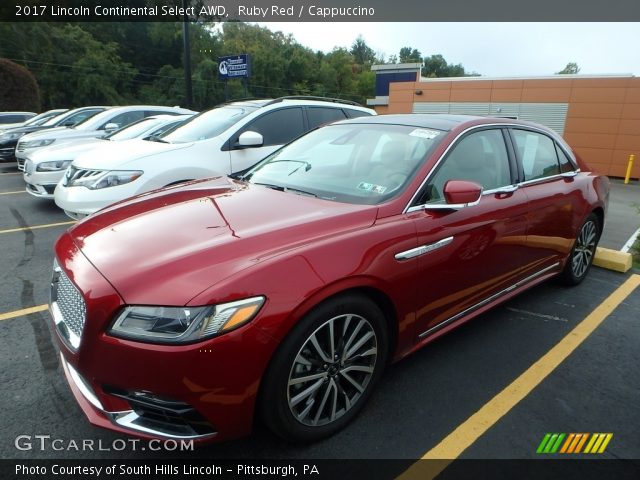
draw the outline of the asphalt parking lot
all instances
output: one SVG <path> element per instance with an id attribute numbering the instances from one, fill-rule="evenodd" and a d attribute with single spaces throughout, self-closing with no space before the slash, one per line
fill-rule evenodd
<path id="1" fill-rule="evenodd" d="M 38 448 L 20 449 L 15 446 L 18 435 L 46 435 L 66 441 L 90 439 L 109 446 L 120 436 L 92 427 L 79 409 L 64 379 L 50 332 L 46 307 L 54 241 L 72 223 L 52 202 L 34 198 L 24 193 L 24 183 L 14 164 L 0 164 L 0 357 L 2 429 L 0 449 L 1 459 L 160 459 L 169 457 L 229 460 L 403 459 L 390 474 L 397 475 L 419 458 L 496 459 L 537 459 L 562 458 L 536 452 L 546 433 L 613 433 L 602 454 L 574 454 L 573 458 L 640 459 L 640 327 L 640 288 L 637 273 L 620 274 L 595 267 L 580 287 L 564 288 L 551 281 L 539 286 L 480 317 L 388 369 L 371 400 L 357 420 L 335 437 L 312 445 L 293 445 L 282 442 L 259 426 L 251 437 L 223 444 L 209 444 L 189 453 L 127 449 L 123 451 Z"/>

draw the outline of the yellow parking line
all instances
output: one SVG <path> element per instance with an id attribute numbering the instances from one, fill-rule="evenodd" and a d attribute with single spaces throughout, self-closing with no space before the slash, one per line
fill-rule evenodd
<path id="1" fill-rule="evenodd" d="M 65 222 L 61 222 L 49 224 L 42 225 L 38 225 L 26 227 L 14 228 L 12 229 L 0 230 L 0 234 L 16 232 L 21 231 L 38 229 L 54 227 L 58 226 L 74 224 L 77 221 L 67 221 Z"/>
<path id="2" fill-rule="evenodd" d="M 415 478 L 434 478 L 508 412 L 537 386 L 575 350 L 640 284 L 640 275 L 632 275 L 557 344 L 509 385 L 494 397 L 434 447 L 422 456 L 422 460 L 442 460 L 438 462 L 416 462 L 398 478 L 404 479 Z"/>
<path id="3" fill-rule="evenodd" d="M 0 192 L 0 195 L 9 195 L 14 194 L 27 193 L 26 190 L 22 190 L 20 191 L 2 192 Z"/>
<path id="4" fill-rule="evenodd" d="M 0 315 L 0 321 L 14 318 L 31 314 L 43 311 L 48 309 L 48 306 L 45 304 L 24 309 L 6 313 Z"/>
<path id="5" fill-rule="evenodd" d="M 0 176 L 7 175 L 19 175 L 23 173 L 21 172 L 6 172 L 4 173 L 0 173 Z"/>

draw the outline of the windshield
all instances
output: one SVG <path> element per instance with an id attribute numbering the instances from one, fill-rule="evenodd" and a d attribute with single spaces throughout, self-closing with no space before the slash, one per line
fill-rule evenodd
<path id="1" fill-rule="evenodd" d="M 402 191 L 423 161 L 444 136 L 444 132 L 428 128 L 394 125 L 364 124 L 338 124 L 315 130 L 272 154 L 242 177 L 251 183 L 294 193 L 307 194 L 334 201 L 359 204 L 379 204 L 395 196 Z"/>
<path id="2" fill-rule="evenodd" d="M 165 120 L 153 118 L 146 118 L 126 126 L 104 137 L 105 139 L 116 140 L 116 141 L 136 138 L 141 136 L 159 123 L 163 122 Z"/>
<path id="3" fill-rule="evenodd" d="M 38 126 L 44 124 L 48 120 L 64 112 L 61 111 L 57 113 L 52 113 L 48 111 L 35 116 L 23 124 L 23 126 Z"/>
<path id="4" fill-rule="evenodd" d="M 77 122 L 85 120 L 104 110 L 105 109 L 97 109 L 93 110 L 80 108 L 65 112 L 50 119 L 45 122 L 42 126 L 60 126 L 64 123 L 71 121 Z"/>
<path id="5" fill-rule="evenodd" d="M 242 106 L 224 106 L 204 112 L 193 117 L 185 123 L 161 136 L 162 140 L 172 143 L 183 143 L 203 140 L 215 137 L 255 110 L 258 107 Z"/>

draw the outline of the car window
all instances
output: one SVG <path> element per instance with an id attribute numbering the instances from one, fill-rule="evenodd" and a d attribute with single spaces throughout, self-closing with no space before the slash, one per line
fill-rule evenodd
<path id="1" fill-rule="evenodd" d="M 118 127 L 123 127 L 130 124 L 135 121 L 139 120 L 145 117 L 145 112 L 141 110 L 136 111 L 124 112 L 103 123 L 98 129 L 100 130 L 105 128 L 107 124 L 114 123 L 118 125 Z"/>
<path id="2" fill-rule="evenodd" d="M 449 152 L 430 181 L 427 187 L 427 203 L 444 203 L 443 189 L 448 180 L 464 180 L 474 182 L 482 186 L 485 191 L 494 189 L 512 184 L 508 156 L 502 132 L 498 129 L 490 129 L 469 134 L 462 138 Z"/>
<path id="3" fill-rule="evenodd" d="M 192 117 L 184 123 L 176 128 L 168 131 L 162 135 L 163 140 L 173 143 L 181 143 L 197 141 L 213 138 L 219 135 L 246 116 L 253 112 L 256 107 L 240 106 L 224 106 L 200 113 Z"/>
<path id="4" fill-rule="evenodd" d="M 281 145 L 289 142 L 304 133 L 304 128 L 302 112 L 301 108 L 296 107 L 281 109 L 269 112 L 259 117 L 245 126 L 235 137 L 235 142 L 240 134 L 246 131 L 253 131 L 259 133 L 263 136 L 263 146 Z"/>
<path id="5" fill-rule="evenodd" d="M 26 119 L 24 115 L 12 114 L 8 114 L 10 115 L 6 115 L 0 116 L 0 123 L 17 123 L 22 122 Z"/>
<path id="6" fill-rule="evenodd" d="M 439 130 L 397 125 L 351 124 L 336 124 L 314 130 L 275 152 L 247 173 L 243 178 L 253 183 L 280 190 L 309 194 L 332 201 L 360 204 L 380 204 L 400 193 L 414 177 L 416 170 L 445 134 Z"/>
<path id="7" fill-rule="evenodd" d="M 372 114 L 364 111 L 346 108 L 344 110 L 349 118 L 356 118 L 365 116 L 369 116 Z"/>
<path id="8" fill-rule="evenodd" d="M 564 151 L 559 147 L 557 143 L 555 144 L 560 164 L 560 168 L 562 173 L 574 171 L 574 167 L 572 163 Z"/>
<path id="9" fill-rule="evenodd" d="M 44 124 L 46 126 L 57 126 L 61 124 L 68 123 L 72 122 L 75 126 L 87 120 L 100 112 L 104 111 L 104 109 L 93 109 L 91 110 L 84 110 L 74 113 L 67 113 L 60 116 L 55 117 Z"/>
<path id="10" fill-rule="evenodd" d="M 346 115 L 342 110 L 338 108 L 316 107 L 310 107 L 307 109 L 309 125 L 309 129 L 313 129 L 322 125 L 336 121 L 346 119 Z"/>
<path id="11" fill-rule="evenodd" d="M 514 129 L 513 136 L 516 148 L 524 170 L 524 180 L 526 181 L 538 179 L 559 174 L 560 172 L 560 167 L 554 141 L 547 136 L 536 132 L 526 130 Z"/>
<path id="12" fill-rule="evenodd" d="M 117 141 L 135 138 L 143 134 L 161 121 L 161 120 L 150 118 L 145 118 L 121 128 L 103 138 L 112 139 Z"/>

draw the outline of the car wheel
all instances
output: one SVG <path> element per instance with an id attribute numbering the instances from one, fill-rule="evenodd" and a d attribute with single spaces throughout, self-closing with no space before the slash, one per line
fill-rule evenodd
<path id="1" fill-rule="evenodd" d="M 330 436 L 341 429 L 354 418 L 369 397 L 383 370 L 387 359 L 387 337 L 384 314 L 377 305 L 364 296 L 350 294 L 331 299 L 318 306 L 301 320 L 286 338 L 272 361 L 264 379 L 260 405 L 262 419 L 271 430 L 286 440 L 311 442 Z"/>
<path id="2" fill-rule="evenodd" d="M 575 242 L 561 276 L 562 281 L 566 284 L 571 285 L 576 285 L 582 282 L 586 276 L 592 264 L 600 236 L 599 220 L 593 213 L 589 215 L 580 229 Z"/>

